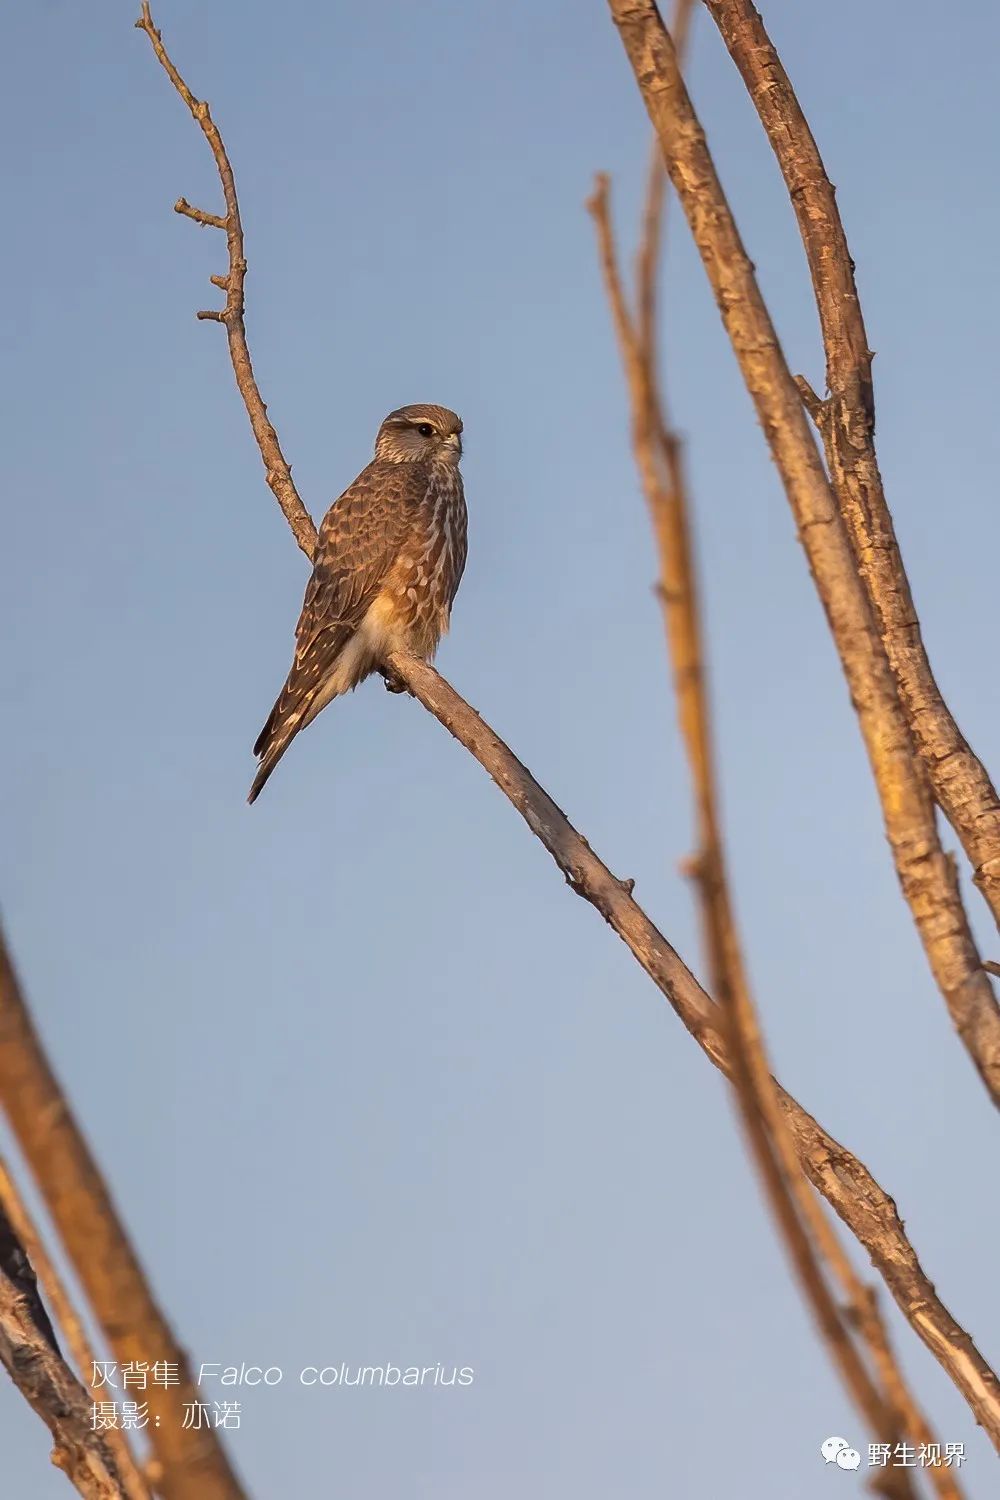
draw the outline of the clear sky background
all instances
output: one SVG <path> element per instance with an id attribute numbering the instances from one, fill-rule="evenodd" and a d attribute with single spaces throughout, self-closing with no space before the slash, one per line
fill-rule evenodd
<path id="1" fill-rule="evenodd" d="M 220 198 L 208 149 L 132 23 L 136 5 L 42 0 L 4 12 L 4 414 L 2 909 L 45 1040 L 132 1229 L 159 1296 L 195 1360 L 281 1365 L 282 1387 L 248 1394 L 231 1450 L 252 1496 L 544 1497 L 786 1500 L 860 1492 L 865 1475 L 822 1468 L 818 1445 L 830 1433 L 869 1442 L 826 1364 L 761 1204 L 725 1088 L 625 949 L 563 879 L 480 769 L 417 704 L 369 684 L 303 735 L 250 811 L 251 745 L 285 674 L 307 569 L 263 480 L 219 327 L 194 322 L 225 262 L 222 238 L 172 214 L 177 196 L 217 210 Z M 630 256 L 647 157 L 647 120 L 603 0 L 352 5 L 160 2 L 155 16 L 192 88 L 211 102 L 236 168 L 248 241 L 248 331 L 263 390 L 305 500 L 317 518 L 367 461 L 381 416 L 411 400 L 449 404 L 465 418 L 472 552 L 439 666 L 511 743 L 698 971 L 691 893 L 678 872 L 692 833 L 652 579 L 656 567 L 629 449 L 625 397 L 584 204 L 595 168 L 614 172 L 615 207 Z M 1000 1357 L 995 1115 L 954 1036 L 898 893 L 855 720 L 784 500 L 680 214 L 672 214 L 663 316 L 669 383 L 692 469 L 732 864 L 755 984 L 779 1076 L 893 1193 L 929 1275 L 988 1356 Z M 937 672 L 967 734 L 1000 771 L 1000 700 L 996 691 L 997 421 L 996 7 L 845 0 L 835 8 L 768 0 L 764 11 L 839 189 L 872 340 L 884 476 Z M 822 386 L 822 357 L 804 262 L 786 194 L 755 116 L 711 21 L 696 15 L 692 91 L 793 368 Z M 930 1354 L 895 1320 L 906 1367 L 945 1440 L 966 1442 L 969 1495 L 994 1494 L 993 1452 Z M 4 1380 L 0 1390 L 5 1496 L 57 1500 L 69 1489 L 47 1462 L 47 1435 Z M 466 1390 L 302 1390 L 301 1366 L 344 1362 L 473 1366 Z"/>

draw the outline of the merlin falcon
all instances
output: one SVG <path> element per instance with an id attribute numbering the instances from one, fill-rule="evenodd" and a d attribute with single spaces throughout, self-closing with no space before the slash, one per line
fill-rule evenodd
<path id="1" fill-rule="evenodd" d="M 390 412 L 377 433 L 374 459 L 330 508 L 319 530 L 313 568 L 296 631 L 296 651 L 286 682 L 253 749 L 260 762 L 247 800 L 254 801 L 292 740 L 334 698 L 346 692 L 384 665 L 394 650 L 430 661 L 447 626 L 467 556 L 467 514 L 460 471 L 462 421 L 454 412 L 434 404 L 415 404 Z"/>

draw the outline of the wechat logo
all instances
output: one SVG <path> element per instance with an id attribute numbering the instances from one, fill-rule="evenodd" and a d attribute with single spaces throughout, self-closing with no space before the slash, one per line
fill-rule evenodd
<path id="1" fill-rule="evenodd" d="M 825 1463 L 836 1463 L 841 1469 L 850 1470 L 857 1470 L 861 1462 L 861 1457 L 859 1452 L 851 1447 L 845 1438 L 834 1436 L 830 1436 L 822 1443 L 820 1451 Z"/>

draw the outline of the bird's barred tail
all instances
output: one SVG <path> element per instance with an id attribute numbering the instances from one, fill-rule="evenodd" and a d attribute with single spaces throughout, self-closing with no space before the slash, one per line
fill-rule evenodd
<path id="1" fill-rule="evenodd" d="M 290 743 L 293 736 L 294 730 L 281 740 L 275 742 L 268 750 L 261 760 L 249 792 L 247 800 L 250 805 L 255 801 Z"/>
<path id="2" fill-rule="evenodd" d="M 284 690 L 273 708 L 254 746 L 253 753 L 259 757 L 260 762 L 247 799 L 250 805 L 254 802 L 303 723 L 303 713 L 282 714 L 285 698 Z"/>
<path id="3" fill-rule="evenodd" d="M 322 642 L 326 649 L 309 651 L 301 660 L 296 660 L 254 746 L 254 754 L 261 760 L 247 799 L 253 803 L 295 735 L 309 724 L 320 710 L 343 689 L 330 675 L 344 641 L 343 633 L 325 632 Z"/>

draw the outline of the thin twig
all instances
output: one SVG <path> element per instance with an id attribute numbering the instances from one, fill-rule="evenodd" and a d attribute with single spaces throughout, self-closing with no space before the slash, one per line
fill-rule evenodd
<path id="1" fill-rule="evenodd" d="M 174 210 L 179 214 L 190 218 L 194 221 L 204 226 L 217 228 L 223 230 L 227 230 L 227 219 L 199 209 L 189 204 L 185 198 L 180 197 L 174 205 Z M 216 278 L 212 276 L 211 280 L 217 284 Z"/>
<path id="2" fill-rule="evenodd" d="M 729 1058 L 718 1009 L 632 897 L 632 883 L 615 878 L 511 751 L 432 666 L 415 658 L 393 654 L 383 665 L 478 760 L 553 857 L 571 887 L 602 914 L 671 1003 L 691 1034 L 716 1066 L 729 1073 Z M 1000 1449 L 1000 1393 L 996 1376 L 966 1333 L 948 1313 L 907 1240 L 893 1202 L 857 1159 L 824 1132 L 815 1120 L 782 1090 L 780 1095 L 804 1169 L 826 1199 L 865 1246 L 902 1311 L 968 1401 L 996 1446 Z M 259 395 L 249 365 L 233 368 L 251 420 Z M 310 559 L 315 545 L 292 527 L 297 542 Z"/>
<path id="3" fill-rule="evenodd" d="M 213 120 L 207 102 L 196 99 L 167 54 L 153 21 L 148 0 L 142 0 L 141 15 L 134 25 L 146 33 L 165 72 L 202 131 L 210 147 L 220 179 L 226 208 L 225 219 L 194 209 L 181 197 L 174 210 L 199 222 L 226 230 L 229 264 L 225 310 L 221 313 L 198 312 L 199 319 L 220 321 L 225 324 L 233 367 L 265 468 L 268 483 L 301 549 L 311 557 L 317 535 L 312 520 L 299 496 L 255 380 L 246 336 L 244 284 L 247 270 L 242 226 L 233 172 L 220 134 Z"/>
<path id="4" fill-rule="evenodd" d="M 39 1301 L 36 1282 L 27 1254 L 0 1203 L 0 1360 L 19 1390 L 48 1427 L 54 1442 L 52 1463 L 64 1471 L 78 1493 L 88 1500 L 132 1500 L 122 1483 L 113 1456 L 100 1433 L 92 1429 L 90 1397 L 59 1354 L 48 1319 Z"/>
<path id="5" fill-rule="evenodd" d="M 825 419 L 826 403 L 820 399 L 804 376 L 796 374 L 793 379 L 805 407 L 818 429 Z"/>
<path id="6" fill-rule="evenodd" d="M 183 1428 L 183 1405 L 199 1399 L 186 1355 L 157 1304 L 107 1186 L 49 1062 L 30 1015 L 14 966 L 0 931 L 0 1098 L 12 1129 L 98 1322 L 117 1361 L 175 1364 L 179 1383 L 170 1387 L 152 1385 L 147 1392 L 150 1411 L 149 1437 L 163 1474 L 158 1486 L 166 1500 L 245 1500 L 214 1429 Z"/>
<path id="7" fill-rule="evenodd" d="M 899 880 L 933 973 L 957 1031 L 994 1102 L 1000 1106 L 1000 1008 L 981 963 L 960 895 L 955 868 L 942 849 L 922 764 L 915 751 L 899 694 L 839 510 L 805 413 L 681 75 L 672 44 L 654 0 L 608 0 L 660 144 L 665 162 L 709 276 L 728 334 L 783 483 L 845 673 L 880 798 L 885 826 Z"/>
<path id="8" fill-rule="evenodd" d="M 705 0 L 756 107 L 785 179 L 807 254 L 825 344 L 828 418 L 821 426 L 829 468 L 863 578 L 878 617 L 881 633 L 936 800 L 953 826 L 972 865 L 974 878 L 1000 927 L 1000 799 L 986 769 L 963 736 L 939 688 L 929 660 L 887 502 L 875 450 L 870 352 L 850 252 L 835 195 L 815 140 L 781 61 L 751 0 Z"/>
<path id="9" fill-rule="evenodd" d="M 4 1215 L 23 1247 L 38 1279 L 43 1287 L 81 1382 L 86 1385 L 94 1402 L 101 1399 L 93 1383 L 96 1362 L 94 1350 L 66 1287 L 45 1247 L 42 1237 L 35 1224 L 4 1160 L 0 1157 L 0 1215 Z M 150 1493 L 129 1446 L 126 1434 L 119 1426 L 106 1428 L 103 1436 L 114 1457 L 127 1500 L 149 1500 Z"/>

